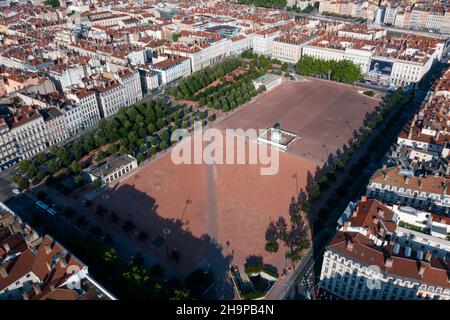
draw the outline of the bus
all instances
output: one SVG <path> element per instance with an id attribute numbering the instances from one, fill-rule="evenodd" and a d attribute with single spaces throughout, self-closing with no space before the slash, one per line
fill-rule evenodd
<path id="1" fill-rule="evenodd" d="M 41 209 L 45 211 L 49 209 L 49 207 L 42 202 L 41 201 L 37 201 L 35 204 L 37 208 Z"/>
<path id="2" fill-rule="evenodd" d="M 47 210 L 47 214 L 48 213 L 53 216 L 57 215 L 56 214 L 56 211 L 54 209 L 50 208 L 48 208 Z"/>

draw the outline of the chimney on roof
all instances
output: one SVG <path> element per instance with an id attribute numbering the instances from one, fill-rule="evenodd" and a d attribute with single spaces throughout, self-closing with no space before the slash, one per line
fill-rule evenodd
<path id="1" fill-rule="evenodd" d="M 27 292 L 23 292 L 22 295 L 23 300 L 29 300 L 29 297 Z"/>
<path id="2" fill-rule="evenodd" d="M 32 287 L 36 295 L 39 295 L 42 291 L 39 285 L 37 284 L 33 284 Z"/>
<path id="3" fill-rule="evenodd" d="M 384 211 L 379 207 L 377 207 L 377 212 L 379 216 L 384 217 Z"/>
<path id="4" fill-rule="evenodd" d="M 357 217 L 359 211 L 359 207 L 357 206 L 355 210 L 353 211 L 352 215 L 353 217 Z"/>
<path id="5" fill-rule="evenodd" d="M 55 287 L 52 283 L 52 285 L 50 285 L 50 289 L 52 292 L 55 291 Z"/>
<path id="6" fill-rule="evenodd" d="M 46 262 L 46 264 L 48 271 L 51 271 L 52 269 L 52 267 L 50 263 L 48 262 Z"/>
<path id="7" fill-rule="evenodd" d="M 62 258 L 59 260 L 60 267 L 62 268 L 66 268 L 67 266 L 67 264 L 66 257 Z"/>
<path id="8" fill-rule="evenodd" d="M 363 202 L 367 201 L 367 197 L 363 195 L 362 197 L 361 195 L 361 200 L 359 201 Z"/>
<path id="9" fill-rule="evenodd" d="M 393 259 L 391 257 L 387 257 L 389 258 L 386 258 L 384 266 L 387 268 L 391 268 L 393 265 Z"/>
<path id="10" fill-rule="evenodd" d="M 347 221 L 345 221 L 343 225 L 343 231 L 347 231 L 348 227 L 352 226 L 351 225 L 351 222 Z"/>
<path id="11" fill-rule="evenodd" d="M 44 244 L 44 248 L 47 255 L 51 253 L 52 250 L 50 245 L 48 244 Z"/>
<path id="12" fill-rule="evenodd" d="M 404 183 L 407 184 L 409 183 L 409 176 L 404 176 Z"/>
<path id="13" fill-rule="evenodd" d="M 432 261 L 431 260 L 432 255 L 430 251 L 427 251 L 426 255 L 425 256 L 425 260 L 428 262 Z"/>
<path id="14" fill-rule="evenodd" d="M 10 251 L 10 247 L 8 243 L 4 243 L 3 245 L 4 249 L 7 253 Z"/>
<path id="15" fill-rule="evenodd" d="M 422 265 L 421 266 L 418 273 L 420 277 L 424 277 L 423 276 L 425 270 L 425 267 L 426 266 Z"/>
<path id="16" fill-rule="evenodd" d="M 8 275 L 8 273 L 5 267 L 4 266 L 0 266 L 0 275 L 2 278 L 6 278 Z"/>
<path id="17" fill-rule="evenodd" d="M 348 239 L 346 246 L 347 250 L 352 251 L 353 251 L 353 247 L 354 247 L 353 241 L 349 240 Z"/>

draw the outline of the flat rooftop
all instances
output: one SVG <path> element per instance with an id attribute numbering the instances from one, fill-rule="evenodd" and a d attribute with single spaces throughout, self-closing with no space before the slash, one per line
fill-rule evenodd
<path id="1" fill-rule="evenodd" d="M 136 160 L 132 157 L 132 156 L 124 154 L 122 155 L 114 157 L 112 157 L 103 162 L 99 163 L 89 170 L 89 173 L 97 177 L 105 177 L 116 171 L 120 168 Z"/>

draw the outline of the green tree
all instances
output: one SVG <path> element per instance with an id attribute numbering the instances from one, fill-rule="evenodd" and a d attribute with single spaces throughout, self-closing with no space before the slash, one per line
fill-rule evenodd
<path id="1" fill-rule="evenodd" d="M 81 170 L 81 166 L 78 161 L 74 160 L 71 164 L 71 166 L 70 167 L 73 173 L 79 173 Z"/>
<path id="2" fill-rule="evenodd" d="M 30 163 L 29 162 L 25 160 L 21 160 L 18 165 L 19 171 L 19 173 L 23 174 L 27 172 L 30 165 Z"/>
<path id="3" fill-rule="evenodd" d="M 102 260 L 106 262 L 113 262 L 117 260 L 117 256 L 116 251 L 114 248 L 110 248 L 110 249 L 103 252 L 102 256 Z"/>
<path id="4" fill-rule="evenodd" d="M 49 171 L 51 174 L 55 174 L 60 169 L 56 162 L 53 160 L 49 160 L 47 163 L 47 167 Z"/>
<path id="5" fill-rule="evenodd" d="M 37 174 L 36 177 L 36 178 L 38 181 L 42 181 L 46 176 L 46 172 L 40 170 Z"/>
<path id="6" fill-rule="evenodd" d="M 26 179 L 22 177 L 19 182 L 18 185 L 19 189 L 21 190 L 25 190 L 29 188 L 30 184 L 28 180 L 29 179 Z"/>
<path id="7" fill-rule="evenodd" d="M 28 167 L 28 171 L 27 171 L 29 176 L 31 177 L 35 177 L 38 172 L 38 168 L 33 164 L 32 164 Z"/>
<path id="8" fill-rule="evenodd" d="M 274 240 L 270 241 L 268 241 L 265 246 L 265 250 L 268 252 L 277 252 L 279 248 L 279 244 Z"/>
<path id="9" fill-rule="evenodd" d="M 145 231 L 141 231 L 139 234 L 138 239 L 139 241 L 144 242 L 148 239 L 149 236 L 148 235 Z"/>
<path id="10" fill-rule="evenodd" d="M 83 184 L 84 182 L 84 177 L 81 175 L 76 175 L 74 178 L 75 185 L 76 183 L 79 186 Z"/>
<path id="11" fill-rule="evenodd" d="M 20 184 L 19 183 L 22 178 L 22 176 L 15 174 L 14 174 L 11 179 L 12 182 L 16 184 Z"/>
<path id="12" fill-rule="evenodd" d="M 124 232 L 128 233 L 135 229 L 136 226 L 135 225 L 132 221 L 128 219 L 129 220 L 124 221 L 123 225 L 122 223 L 122 228 L 124 231 Z"/>
<path id="13" fill-rule="evenodd" d="M 319 198 L 320 194 L 320 186 L 317 184 L 313 184 L 310 189 L 308 193 L 308 198 L 311 202 L 312 201 L 316 199 Z"/>
<path id="14" fill-rule="evenodd" d="M 91 234 L 95 236 L 96 237 L 100 237 L 102 234 L 103 233 L 101 228 L 97 226 L 92 226 L 90 229 Z"/>
<path id="15" fill-rule="evenodd" d="M 100 179 L 94 179 L 96 180 L 92 181 L 92 183 L 91 183 L 94 188 L 100 188 L 102 184 L 102 183 Z"/>
<path id="16" fill-rule="evenodd" d="M 169 147 L 168 143 L 164 140 L 165 141 L 161 141 L 160 145 L 160 149 L 163 150 L 167 149 Z"/>
<path id="17" fill-rule="evenodd" d="M 102 159 L 106 158 L 107 154 L 104 151 L 100 150 L 97 155 L 96 160 L 99 161 L 104 160 Z"/>
<path id="18" fill-rule="evenodd" d="M 46 160 L 46 155 L 44 153 L 40 153 L 35 157 L 34 161 L 37 166 L 39 166 L 43 164 Z"/>
<path id="19" fill-rule="evenodd" d="M 124 278 L 127 280 L 136 284 L 142 284 L 148 282 L 150 279 L 150 275 L 149 277 L 148 272 L 146 269 L 142 269 L 136 266 L 132 266 L 132 268 L 128 271 L 123 273 Z"/>
<path id="20" fill-rule="evenodd" d="M 59 0 L 47 0 L 43 3 L 46 5 L 50 6 L 54 8 L 60 7 L 60 3 Z"/>
<path id="21" fill-rule="evenodd" d="M 120 220 L 120 219 L 117 213 L 113 211 L 112 211 L 110 215 L 110 220 L 109 220 L 110 222 L 115 224 L 116 223 Z"/>

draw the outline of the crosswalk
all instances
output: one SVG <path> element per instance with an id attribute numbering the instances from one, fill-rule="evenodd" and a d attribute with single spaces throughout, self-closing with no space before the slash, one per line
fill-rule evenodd
<path id="1" fill-rule="evenodd" d="M 7 183 L 7 184 L 0 186 L 0 192 L 6 191 L 10 191 L 15 188 L 14 185 L 10 184 L 12 183 Z"/>

